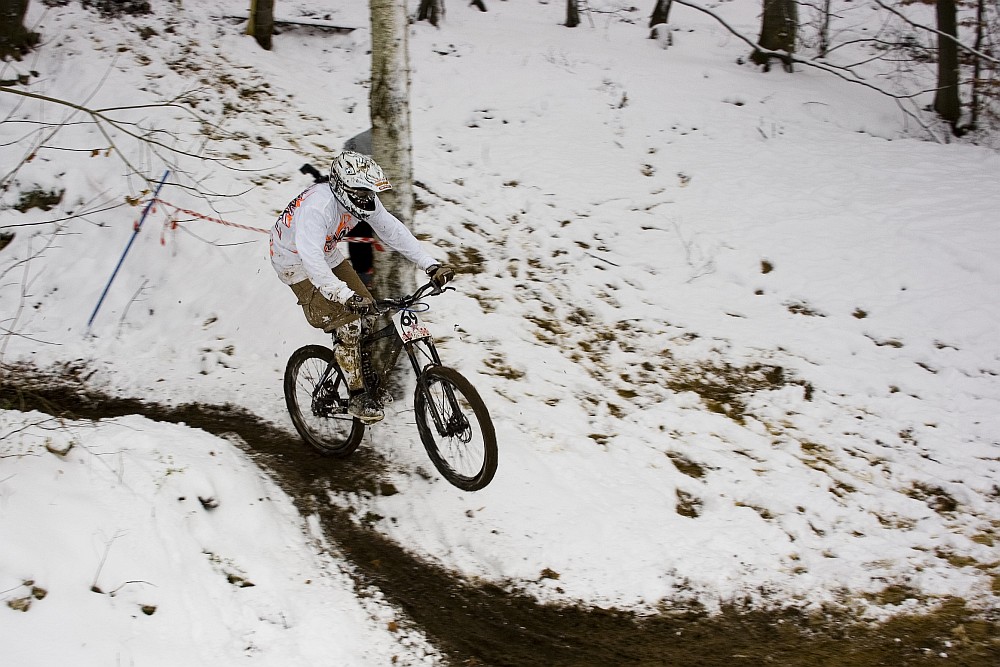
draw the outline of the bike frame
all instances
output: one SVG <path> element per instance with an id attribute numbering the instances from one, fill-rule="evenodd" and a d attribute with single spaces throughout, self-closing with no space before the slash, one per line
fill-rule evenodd
<path id="1" fill-rule="evenodd" d="M 443 365 L 432 339 L 427 337 L 405 343 L 400 336 L 392 319 L 383 326 L 376 330 L 365 333 L 360 344 L 364 354 L 371 354 L 373 346 L 380 340 L 389 339 L 390 345 L 384 366 L 376 372 L 379 382 L 383 384 L 389 371 L 394 368 L 402 350 L 406 351 L 419 386 L 426 392 L 427 388 L 426 371 L 430 368 Z M 402 301 L 385 300 L 380 303 L 386 307 L 377 313 L 381 317 L 409 308 L 420 301 L 429 286 L 425 286 L 416 291 L 413 296 Z M 451 435 L 452 427 L 462 429 L 463 425 L 445 424 L 433 401 L 428 401 L 435 425 L 440 435 L 444 436 Z M 452 403 L 455 412 L 460 414 L 453 393 L 447 388 L 447 398 Z"/>
<path id="2" fill-rule="evenodd" d="M 383 379 L 387 372 L 394 367 L 402 350 L 406 350 L 408 356 L 415 374 L 419 378 L 428 367 L 441 365 L 441 360 L 432 340 L 428 338 L 406 343 L 400 338 L 394 324 L 390 321 L 383 327 L 364 336 L 361 344 L 363 349 L 370 351 L 377 341 L 384 339 L 390 339 L 391 343 L 385 365 L 377 374 Z M 423 344 L 427 351 L 426 355 L 430 362 L 421 366 L 416 346 Z"/>
<path id="3" fill-rule="evenodd" d="M 377 330 L 369 329 L 366 322 L 363 326 L 362 339 L 359 346 L 363 355 L 370 355 L 378 340 L 389 339 L 390 345 L 384 365 L 375 372 L 379 384 L 384 383 L 388 372 L 395 367 L 402 349 L 406 350 L 412 368 L 419 384 L 426 388 L 426 382 L 423 378 L 424 372 L 429 368 L 443 364 L 431 338 L 424 338 L 406 343 L 401 339 L 391 318 L 392 313 L 408 308 L 416 303 L 425 293 L 427 285 L 416 292 L 413 296 L 402 301 L 396 300 L 385 300 L 380 303 L 385 307 L 376 312 L 379 318 L 389 316 L 390 320 Z M 312 397 L 314 412 L 318 412 L 316 408 L 316 400 L 320 393 L 320 389 L 333 375 L 334 366 L 329 366 L 319 379 Z M 421 365 L 419 346 L 426 350 L 423 355 L 430 362 Z M 440 424 L 440 417 L 432 407 L 436 423 Z"/>

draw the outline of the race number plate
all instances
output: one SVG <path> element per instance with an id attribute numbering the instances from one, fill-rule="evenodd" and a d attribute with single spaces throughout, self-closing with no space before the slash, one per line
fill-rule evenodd
<path id="1" fill-rule="evenodd" d="M 403 310 L 395 313 L 392 317 L 393 321 L 401 339 L 405 343 L 425 338 L 430 338 L 431 334 L 415 312 Z"/>

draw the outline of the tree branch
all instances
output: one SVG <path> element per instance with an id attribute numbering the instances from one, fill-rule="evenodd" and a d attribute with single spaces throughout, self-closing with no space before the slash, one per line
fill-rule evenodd
<path id="1" fill-rule="evenodd" d="M 846 81 L 860 85 L 897 100 L 911 99 L 923 93 L 903 94 L 893 93 L 865 81 L 858 75 L 849 69 L 835 66 L 809 59 L 803 59 L 786 52 L 767 49 L 748 38 L 729 25 L 724 19 L 712 11 L 687 0 L 672 0 L 677 3 L 707 14 L 716 20 L 733 35 L 760 53 L 786 61 L 814 68 L 833 75 Z M 849 77 L 845 72 L 850 73 Z"/>
<path id="2" fill-rule="evenodd" d="M 179 103 L 189 92 L 160 103 L 116 106 L 96 109 L 66 100 L 38 93 L 0 85 L 0 92 L 59 106 L 87 115 L 108 143 L 108 150 L 114 153 L 132 173 L 139 175 L 149 187 L 153 183 L 126 155 L 116 143 L 109 129 L 122 134 L 147 146 L 157 158 L 170 165 L 172 161 L 159 151 L 165 151 L 175 156 L 192 158 L 199 161 L 220 164 L 227 169 L 239 172 L 251 172 L 256 170 L 239 168 L 225 162 L 222 158 L 207 156 L 172 146 L 154 137 L 158 132 L 177 139 L 173 133 L 156 128 L 148 129 L 138 124 L 120 120 L 110 116 L 110 112 L 133 111 L 143 109 L 178 109 L 203 125 L 227 136 L 226 131 L 189 108 Z M 19 163 L 9 172 L 0 179 L 0 188 L 4 187 L 23 164 L 42 148 L 52 148 L 47 145 L 60 129 L 70 124 L 68 117 L 64 122 L 55 124 L 51 132 L 42 137 Z M 195 191 L 200 196 L 226 196 L 220 193 L 209 193 L 178 183 L 172 183 L 179 188 Z M 180 169 L 171 164 L 171 171 L 181 173 Z"/>
<path id="3" fill-rule="evenodd" d="M 896 9 L 886 5 L 880 0 L 872 0 L 876 5 L 897 16 L 911 26 L 934 34 L 954 42 L 959 48 L 984 60 L 992 63 L 1000 65 L 1000 60 L 978 50 L 963 43 L 955 36 L 940 31 L 935 28 L 917 23 L 907 17 Z"/>

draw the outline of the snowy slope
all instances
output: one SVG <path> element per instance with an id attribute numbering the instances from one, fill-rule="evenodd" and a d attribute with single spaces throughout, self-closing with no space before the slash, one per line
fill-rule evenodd
<path id="1" fill-rule="evenodd" d="M 452 6 L 441 29 L 418 23 L 411 32 L 415 169 L 422 208 L 412 226 L 433 252 L 460 267 L 459 292 L 434 301 L 428 317 L 445 357 L 479 386 L 494 416 L 501 445 L 500 471 L 490 488 L 465 495 L 431 474 L 405 401 L 365 441 L 394 465 L 392 497 L 338 496 L 331 501 L 384 517 L 375 527 L 423 556 L 462 573 L 525 590 L 541 598 L 648 610 L 697 599 L 708 607 L 733 599 L 773 605 L 840 602 L 881 616 L 880 591 L 905 590 L 909 609 L 953 594 L 995 608 L 1000 540 L 1000 358 L 997 354 L 1000 157 L 980 147 L 931 143 L 888 97 L 810 69 L 765 74 L 742 64 L 747 48 L 705 15 L 675 7 L 673 46 L 646 39 L 644 27 L 603 16 L 572 31 L 560 26 L 561 3 L 492 2 L 488 13 Z M 87 335 L 87 321 L 132 232 L 140 208 L 123 205 L 66 224 L 23 227 L 0 256 L 2 325 L 21 335 L 0 338 L 1 360 L 74 369 L 108 392 L 166 402 L 232 402 L 289 428 L 281 395 L 281 372 L 292 349 L 325 338 L 310 329 L 267 263 L 264 234 L 182 214 L 179 230 L 163 229 L 165 206 L 147 220 Z M 367 11 L 300 0 L 280 4 L 281 13 L 360 27 L 348 35 L 289 30 L 265 53 L 222 16 L 241 12 L 244 2 L 226 1 L 214 7 L 157 5 L 157 16 L 101 25 L 80 8 L 32 9 L 49 43 L 29 66 L 40 73 L 31 90 L 97 107 L 144 104 L 185 94 L 211 127 L 172 107 L 119 113 L 175 130 L 162 141 L 221 163 L 182 156 L 162 199 L 218 220 L 262 229 L 309 180 L 296 171 L 367 127 Z M 2 227 L 47 220 L 141 196 L 144 184 L 130 178 L 94 127 L 73 125 L 51 142 L 80 151 L 40 150 L 3 201 L 35 186 L 66 191 L 56 210 L 0 211 Z M 147 456 L 182 456 L 184 439 L 208 436 L 124 421 L 152 439 Z M 53 121 L 69 111 L 3 97 L 5 113 Z M 754 3 L 727 3 L 715 8 L 735 26 L 755 35 Z M 16 586 L 39 551 L 24 544 L 23 558 L 1 569 L 0 591 Z M 5 166 L 21 159 L 27 128 L 2 124 Z M 120 135 L 120 148 L 156 181 L 164 164 Z M 236 489 L 265 482 L 241 463 L 224 483 Z M 5 433 L 38 417 L 7 412 Z M 203 476 L 205 463 L 193 454 L 177 466 Z M 94 526 L 97 550 L 115 528 Z M 0 447 L 37 447 L 8 436 Z M 9 495 L 21 476 L 0 478 Z M 225 196 L 197 198 L 189 187 Z M 226 442 L 211 447 L 238 458 Z"/>

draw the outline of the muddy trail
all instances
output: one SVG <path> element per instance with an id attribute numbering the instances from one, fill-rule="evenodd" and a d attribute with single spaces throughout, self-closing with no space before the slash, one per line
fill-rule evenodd
<path id="1" fill-rule="evenodd" d="M 347 460 L 329 459 L 313 453 L 296 437 L 233 407 L 196 405 L 168 407 L 98 395 L 66 384 L 18 386 L 10 379 L 0 380 L 0 408 L 39 411 L 68 418 L 93 420 L 138 413 L 155 420 L 183 423 L 238 442 L 290 495 L 303 513 L 317 513 L 329 540 L 354 565 L 359 589 L 375 585 L 446 657 L 450 665 L 610 666 L 614 665 L 727 666 L 765 664 L 794 666 L 955 665 L 994 667 L 1000 664 L 1000 627 L 994 622 L 976 618 L 957 598 L 926 615 L 898 617 L 880 626 L 860 624 L 834 612 L 810 615 L 794 610 L 767 612 L 733 608 L 711 617 L 696 608 L 648 618 L 611 610 L 544 605 L 494 585 L 472 583 L 417 558 L 377 532 L 356 522 L 349 512 L 319 501 L 331 492 L 396 493 L 395 489 L 381 478 L 387 464 L 374 453 L 363 449 Z"/>

